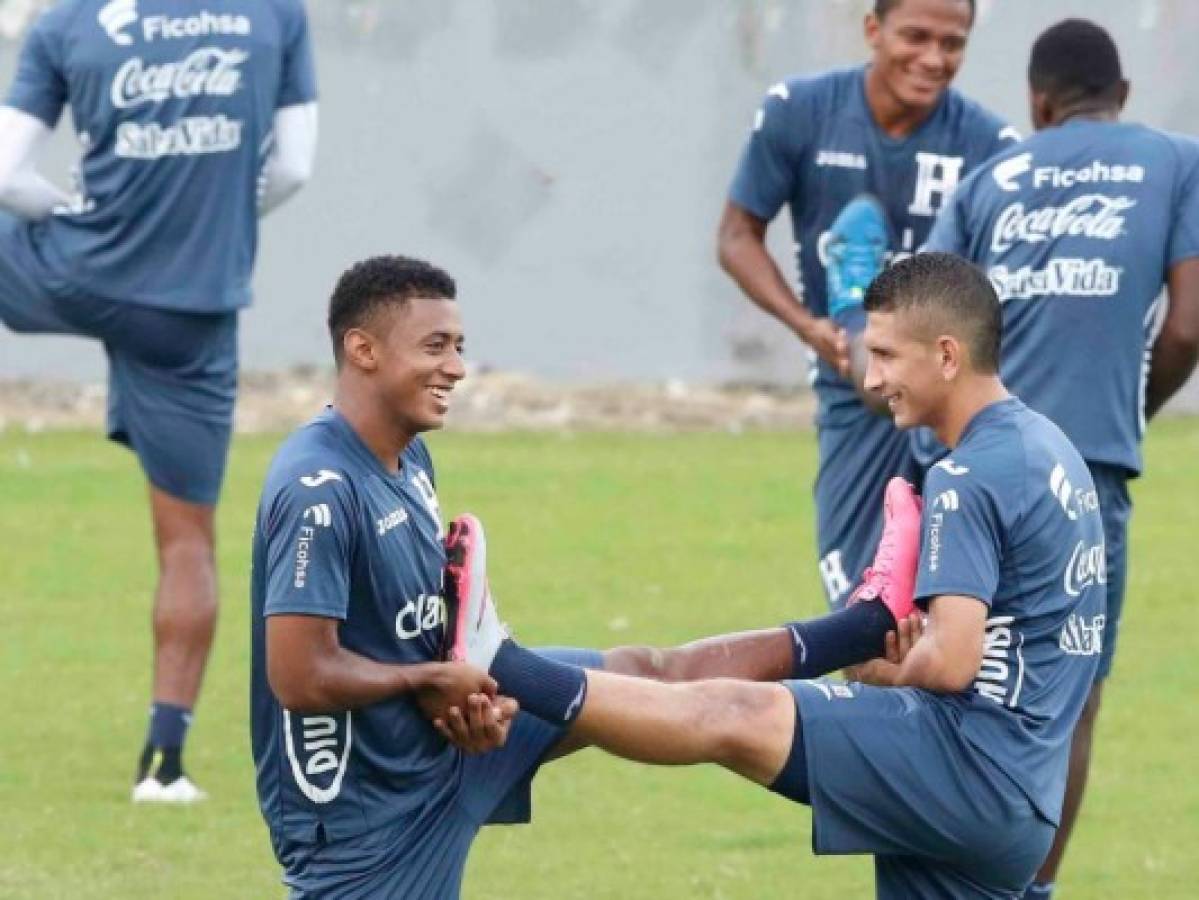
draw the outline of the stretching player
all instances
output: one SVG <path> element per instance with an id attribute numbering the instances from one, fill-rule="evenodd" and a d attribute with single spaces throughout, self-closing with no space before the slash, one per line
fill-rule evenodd
<path id="1" fill-rule="evenodd" d="M 1001 316 L 996 295 L 981 272 L 949 254 L 926 254 L 897 263 L 878 277 L 867 292 L 869 365 L 865 383 L 888 403 L 900 428 L 927 424 L 952 449 L 952 459 L 930 472 L 925 484 L 922 545 L 914 596 L 930 615 L 926 630 L 897 665 L 876 661 L 875 674 L 895 687 L 790 680 L 778 685 L 721 680 L 668 684 L 573 668 L 530 653 L 504 636 L 475 557 L 483 536 L 474 522 L 463 518 L 451 534 L 451 551 L 464 562 L 449 569 L 464 605 L 456 619 L 456 655 L 487 671 L 529 713 L 571 729 L 571 736 L 635 760 L 660 764 L 717 763 L 813 809 L 816 853 L 874 853 L 878 897 L 1015 897 L 1029 884 L 1052 839 L 1061 809 L 1070 737 L 1098 663 L 1104 603 L 1102 575 L 1103 535 L 1092 483 L 1082 458 L 1056 426 L 1008 394 L 997 374 Z M 794 641 L 795 675 L 810 673 L 810 644 Z M 894 600 L 903 593 L 901 566 L 887 574 Z M 878 555 L 904 549 L 886 534 Z M 1067 496 L 1054 488 L 1066 480 L 1076 489 Z M 825 633 L 825 646 L 845 638 Z"/>
<path id="2" fill-rule="evenodd" d="M 963 175 L 1017 138 L 1011 127 L 948 87 L 962 63 L 975 12 L 973 0 L 877 0 L 865 20 L 865 37 L 872 51 L 869 65 L 784 81 L 769 89 L 740 161 L 719 228 L 720 263 L 753 302 L 787 326 L 816 353 L 812 372 L 818 399 L 819 468 L 815 486 L 819 567 L 830 606 L 843 606 L 853 581 L 869 560 L 880 533 L 879 499 L 891 475 L 915 476 L 909 441 L 894 428 L 885 408 L 861 390 L 862 356 L 856 340 L 864 324 L 862 301 L 865 289 L 887 260 L 909 255 L 925 241 L 937 211 Z M 767 225 L 788 205 L 798 252 L 802 299 L 796 296 L 765 247 Z M 858 346 L 854 376 L 849 379 L 851 342 Z"/>
<path id="3" fill-rule="evenodd" d="M 440 663 L 446 635 L 442 575 L 446 563 L 432 461 L 419 434 L 441 426 L 454 386 L 463 376 L 462 331 L 452 278 L 429 264 L 397 256 L 362 261 L 342 275 L 330 303 L 329 324 L 338 371 L 335 405 L 289 438 L 272 463 L 259 508 L 253 553 L 252 734 L 259 800 L 284 877 L 296 896 L 377 896 L 447 898 L 457 896 L 467 852 L 483 822 L 528 820 L 528 783 L 547 755 L 569 752 L 562 727 L 526 715 L 512 719 L 513 701 L 495 694 L 494 679 L 462 663 Z M 909 618 L 920 521 L 914 500 L 896 486 L 891 493 L 892 535 L 857 604 L 818 621 L 708 641 L 673 650 L 557 651 L 552 655 L 590 666 L 678 679 L 721 675 L 773 680 L 792 672 L 795 640 L 803 641 L 806 671 L 817 673 L 887 655 L 896 660 L 916 628 Z M 465 710 L 452 746 L 421 716 L 418 705 L 434 716 L 451 705 Z"/>
<path id="4" fill-rule="evenodd" d="M 300 0 L 234 0 L 207 5 L 195 0 L 157 0 L 154 4 L 61 0 L 38 20 L 23 46 L 11 91 L 0 111 L 0 319 L 14 332 L 86 336 L 101 341 L 109 361 L 108 436 L 133 448 L 147 477 L 159 571 L 153 614 L 154 659 L 150 721 L 132 792 L 134 801 L 191 802 L 205 796 L 184 773 L 181 755 L 215 631 L 218 604 L 214 546 L 214 514 L 227 457 L 237 379 L 237 311 L 250 302 L 250 281 L 257 240 L 257 217 L 294 193 L 309 175 L 316 141 L 315 85 L 307 23 Z M 38 151 L 68 105 L 83 150 L 76 195 L 67 195 L 34 168 Z"/>
<path id="5" fill-rule="evenodd" d="M 1199 144 L 1146 127 L 1117 121 L 1129 91 L 1114 42 L 1104 29 L 1085 20 L 1066 20 L 1045 31 L 1033 45 L 1029 67 L 1032 120 L 1039 133 L 988 163 L 960 186 L 930 236 L 929 248 L 957 252 L 985 268 L 998 291 L 1004 310 L 1003 378 L 1018 396 L 1059 425 L 1081 452 L 1095 482 L 1105 530 L 1107 603 L 1101 663 L 1075 735 L 1062 827 L 1029 897 L 1049 897 L 1082 799 L 1104 680 L 1110 674 L 1116 649 L 1127 576 L 1126 537 L 1131 506 L 1127 482 L 1142 471 L 1140 444 L 1146 422 L 1188 378 L 1199 355 Z"/>

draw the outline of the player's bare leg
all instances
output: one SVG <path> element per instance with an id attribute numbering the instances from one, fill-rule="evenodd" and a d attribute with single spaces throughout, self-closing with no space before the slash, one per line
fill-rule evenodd
<path id="1" fill-rule="evenodd" d="M 165 797 L 147 778 L 165 786 L 182 779 L 182 743 L 197 699 L 215 631 L 218 609 L 215 552 L 214 506 L 185 502 L 151 486 L 150 501 L 159 567 L 152 619 L 154 641 L 152 730 L 139 765 L 135 800 L 200 799 L 193 791 L 180 788 L 176 791 L 187 797 Z"/>
<path id="2" fill-rule="evenodd" d="M 1097 682 L 1092 688 L 1073 733 L 1070 755 L 1068 776 L 1061 817 L 1061 822 L 1051 849 L 1035 880 L 1037 885 L 1050 885 L 1055 881 L 1081 807 L 1088 778 L 1093 735 L 1101 703 L 1103 682 Z"/>
<path id="3" fill-rule="evenodd" d="M 762 785 L 772 785 L 787 761 L 795 734 L 796 703 L 793 694 L 782 685 L 726 679 L 670 684 L 598 671 L 587 671 L 586 700 L 572 727 L 574 735 L 611 753 L 636 761 L 661 765 L 718 764 Z"/>

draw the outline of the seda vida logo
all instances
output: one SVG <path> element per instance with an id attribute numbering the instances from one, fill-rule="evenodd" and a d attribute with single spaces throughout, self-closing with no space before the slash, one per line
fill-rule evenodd
<path id="1" fill-rule="evenodd" d="M 239 67 L 249 59 L 249 53 L 242 50 L 224 50 L 217 48 L 200 48 L 180 60 L 161 64 L 147 64 L 141 57 L 132 57 L 122 64 L 113 79 L 110 98 L 114 107 L 122 109 L 174 99 L 183 100 L 201 96 L 232 96 L 241 87 L 242 75 Z"/>

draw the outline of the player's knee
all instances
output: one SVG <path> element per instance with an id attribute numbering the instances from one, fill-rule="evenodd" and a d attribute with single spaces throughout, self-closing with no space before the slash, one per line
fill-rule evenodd
<path id="1" fill-rule="evenodd" d="M 786 759 L 794 731 L 794 702 L 785 688 L 775 684 L 763 684 L 733 680 L 707 682 L 712 688 L 704 714 L 708 719 L 707 727 L 712 741 L 711 749 L 713 761 L 761 783 L 769 783 Z"/>

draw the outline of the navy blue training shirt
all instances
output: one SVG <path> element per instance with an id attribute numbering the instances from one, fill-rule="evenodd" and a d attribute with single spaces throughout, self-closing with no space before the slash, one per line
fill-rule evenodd
<path id="1" fill-rule="evenodd" d="M 1142 469 L 1140 443 L 1144 429 L 1144 396 L 1150 349 L 1160 323 L 1162 286 L 1172 265 L 1199 254 L 1199 143 L 1136 124 L 1075 120 L 1042 131 L 997 157 L 966 179 L 943 210 L 926 249 L 956 252 L 986 269 L 1003 304 L 1004 326 L 1001 375 L 1008 388 L 1063 429 L 1087 461 L 1121 467 L 1135 474 Z"/>
<path id="2" fill-rule="evenodd" d="M 54 127 L 67 105 L 83 150 L 73 208 L 30 226 L 34 248 L 55 278 L 102 298 L 185 312 L 216 313 L 247 306 L 257 242 L 257 182 L 270 145 L 275 109 L 314 101 L 316 90 L 307 19 L 301 0 L 62 0 L 37 20 L 21 51 L 14 81 L 5 103 Z"/>
<path id="3" fill-rule="evenodd" d="M 915 596 L 922 605 L 936 596 L 959 595 L 978 599 L 988 606 L 984 658 L 971 690 L 938 697 L 955 709 L 964 739 L 1007 773 L 1045 818 L 1057 825 L 1064 793 L 1071 737 L 1099 662 L 1105 614 L 1106 582 L 1104 539 L 1097 494 L 1086 464 L 1059 428 L 1014 397 L 985 407 L 969 423 L 957 447 L 929 471 L 924 486 L 923 537 Z"/>
<path id="4" fill-rule="evenodd" d="M 786 204 L 789 208 L 797 250 L 803 301 L 815 316 L 828 316 L 826 277 L 821 251 L 822 238 L 845 205 L 864 192 L 879 199 L 890 222 L 892 261 L 912 253 L 926 240 L 936 214 L 964 175 L 1019 137 L 996 116 L 949 88 L 932 113 L 912 134 L 902 139 L 889 138 L 877 125 L 865 99 L 865 66 L 805 77 L 793 77 L 769 89 L 737 167 L 728 200 L 763 221 L 770 222 Z M 863 413 L 852 386 L 821 360 L 813 373 L 822 423 L 835 424 Z"/>
<path id="5" fill-rule="evenodd" d="M 437 660 L 446 625 L 441 576 L 445 561 L 432 463 L 424 443 L 418 438 L 404 451 L 399 474 L 388 473 L 338 412 L 330 409 L 296 432 L 280 448 L 270 468 L 259 507 L 253 543 L 251 729 L 260 805 L 273 837 L 302 842 L 343 839 L 377 828 L 419 808 L 444 803 L 458 788 L 463 757 L 433 730 L 412 700 L 399 697 L 352 711 L 300 716 L 280 707 L 266 679 L 265 618 L 281 614 L 313 615 L 338 620 L 340 644 L 348 650 L 383 663 L 412 664 Z"/>

